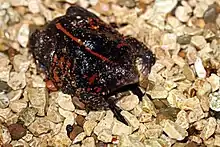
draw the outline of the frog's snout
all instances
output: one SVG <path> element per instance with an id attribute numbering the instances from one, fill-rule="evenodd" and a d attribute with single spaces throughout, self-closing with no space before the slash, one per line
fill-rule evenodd
<path id="1" fill-rule="evenodd" d="M 145 52 L 146 53 L 136 59 L 136 65 L 139 72 L 139 74 L 141 74 L 145 76 L 147 76 L 150 72 L 152 67 L 155 63 L 156 62 L 156 58 L 154 54 L 149 50 L 148 50 Z"/>

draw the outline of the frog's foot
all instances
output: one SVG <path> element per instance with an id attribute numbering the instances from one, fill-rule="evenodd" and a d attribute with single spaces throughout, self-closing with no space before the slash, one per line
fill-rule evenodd
<path id="1" fill-rule="evenodd" d="M 128 125 L 126 121 L 122 115 L 120 114 L 121 110 L 117 105 L 116 107 L 116 103 L 117 101 L 111 98 L 111 97 L 107 99 L 103 98 L 105 97 L 90 94 L 86 93 L 82 93 L 84 94 L 80 94 L 80 99 L 84 104 L 85 102 L 86 109 L 89 110 L 106 110 L 110 109 L 114 114 L 117 119 L 127 125 Z"/>

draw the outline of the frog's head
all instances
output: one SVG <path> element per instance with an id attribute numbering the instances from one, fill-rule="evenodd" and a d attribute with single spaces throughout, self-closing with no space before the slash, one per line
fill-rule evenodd
<path id="1" fill-rule="evenodd" d="M 136 66 L 139 73 L 141 75 L 145 77 L 147 77 L 151 70 L 151 67 L 155 64 L 156 60 L 155 56 L 151 51 L 147 49 L 147 50 L 144 51 L 141 55 L 136 58 Z"/>

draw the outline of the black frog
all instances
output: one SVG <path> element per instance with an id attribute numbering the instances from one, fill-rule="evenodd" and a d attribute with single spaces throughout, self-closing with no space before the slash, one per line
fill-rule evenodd
<path id="1" fill-rule="evenodd" d="M 35 31 L 30 37 L 30 47 L 36 62 L 46 75 L 46 81 L 48 89 L 55 91 L 60 89 L 64 93 L 74 96 L 78 96 L 79 100 L 85 104 L 86 108 L 94 110 L 111 109 L 118 119 L 124 120 L 120 118 L 119 108 L 115 104 L 117 100 L 111 98 L 111 94 L 121 88 L 139 83 L 139 78 L 140 74 L 147 76 L 155 62 L 155 58 L 153 54 L 145 45 L 134 38 L 124 36 L 111 26 L 105 23 L 94 14 L 79 6 L 73 4 L 67 11 L 65 15 L 57 18 L 47 24 L 43 29 Z"/>

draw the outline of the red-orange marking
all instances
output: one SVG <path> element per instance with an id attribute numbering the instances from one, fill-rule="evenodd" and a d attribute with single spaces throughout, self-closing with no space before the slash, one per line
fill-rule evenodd
<path id="1" fill-rule="evenodd" d="M 57 91 L 58 90 L 54 84 L 51 80 L 47 80 L 46 83 L 46 87 L 51 91 Z"/>
<path id="2" fill-rule="evenodd" d="M 70 33 L 59 23 L 56 24 L 57 29 L 59 29 L 60 30 L 74 41 L 80 45 L 80 46 L 83 45 L 82 41 L 79 39 L 75 37 Z M 109 59 L 93 51 L 89 48 L 85 46 L 84 46 L 86 51 L 87 51 L 93 55 L 101 59 L 102 60 L 109 62 L 111 62 Z"/>
<path id="3" fill-rule="evenodd" d="M 94 83 L 95 79 L 97 76 L 97 74 L 93 74 L 90 78 L 89 76 L 89 83 L 90 85 Z"/>
<path id="4" fill-rule="evenodd" d="M 74 41 L 81 45 L 83 44 L 80 39 L 79 39 L 75 37 L 70 33 L 59 23 L 57 23 L 56 26 L 56 28 L 60 30 Z"/>

